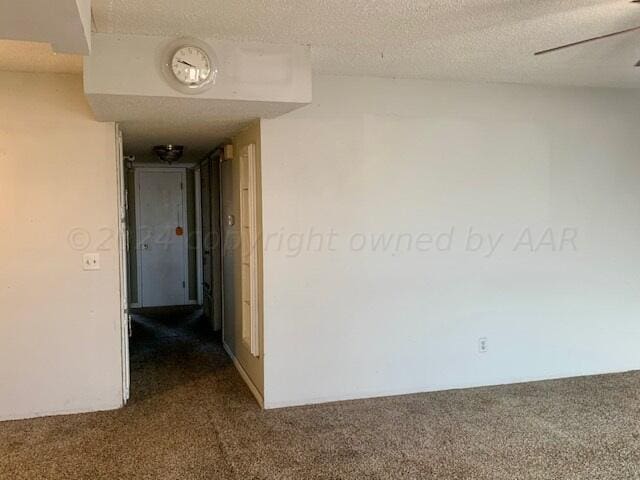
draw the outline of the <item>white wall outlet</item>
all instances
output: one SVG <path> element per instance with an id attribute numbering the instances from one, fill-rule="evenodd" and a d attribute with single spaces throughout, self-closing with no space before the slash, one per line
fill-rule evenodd
<path id="1" fill-rule="evenodd" d="M 479 353 L 486 353 L 488 350 L 488 339 L 485 337 L 480 337 L 478 343 L 478 349 Z"/>
<path id="2" fill-rule="evenodd" d="M 83 270 L 100 270 L 100 253 L 87 253 L 83 255 Z"/>

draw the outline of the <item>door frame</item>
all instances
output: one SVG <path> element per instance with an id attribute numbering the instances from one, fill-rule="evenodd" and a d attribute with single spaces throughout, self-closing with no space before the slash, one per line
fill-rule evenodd
<path id="1" fill-rule="evenodd" d="M 231 166 L 232 178 L 233 178 L 233 158 L 225 158 L 224 154 L 219 157 L 217 164 L 219 184 L 219 202 L 220 207 L 219 212 L 220 242 L 220 267 L 221 281 L 220 286 L 221 320 L 221 331 L 223 346 L 225 343 L 225 285 L 226 287 L 225 276 L 224 258 L 225 248 L 225 235 L 224 230 L 229 218 L 224 218 L 223 185 L 223 177 L 222 173 L 223 165 L 228 162 Z M 232 181 L 232 192 L 233 190 L 233 180 Z"/>
<path id="2" fill-rule="evenodd" d="M 199 305 L 203 305 L 204 300 L 203 295 L 203 253 L 202 230 L 202 206 L 201 177 L 201 168 L 199 164 L 194 170 L 195 219 L 196 253 L 197 298 L 196 303 Z"/>
<path id="3" fill-rule="evenodd" d="M 124 164 L 123 137 L 119 126 L 115 123 L 116 153 L 117 196 L 119 268 L 120 303 L 121 320 L 120 324 L 121 338 L 122 396 L 123 405 L 127 403 L 130 396 L 130 370 L 129 353 L 130 319 L 128 299 L 129 249 L 126 178 L 126 169 Z"/>
<path id="4" fill-rule="evenodd" d="M 141 252 L 140 212 L 140 177 L 139 172 L 142 170 L 154 172 L 169 172 L 174 173 L 178 170 L 181 174 L 182 216 L 184 225 L 183 228 L 183 271 L 185 282 L 183 305 L 188 305 L 198 302 L 189 300 L 190 283 L 189 274 L 189 224 L 187 202 L 187 178 L 186 180 L 187 167 L 181 166 L 165 166 L 161 167 L 141 165 L 134 165 L 135 206 L 136 224 L 136 246 L 137 252 Z M 142 257 L 139 253 L 137 256 L 137 275 L 138 303 L 141 307 L 144 307 L 144 297 L 142 287 Z"/>
<path id="5" fill-rule="evenodd" d="M 220 198 L 221 192 L 219 164 L 222 158 L 222 150 L 219 146 L 202 159 L 197 168 L 200 180 L 198 185 L 200 192 L 200 219 L 199 228 L 201 248 L 200 264 L 202 271 L 201 283 L 203 292 L 201 306 L 205 302 L 207 296 L 211 308 L 210 319 L 214 331 L 221 331 L 223 322 L 222 301 L 222 280 L 221 215 Z M 204 252 L 208 249 L 208 256 L 210 277 L 206 279 L 204 268 Z M 205 209 L 209 213 L 209 230 L 208 235 L 205 239 L 204 221 Z M 203 185 L 205 177 L 209 185 L 207 198 Z M 204 283 L 209 283 L 209 292 L 204 291 Z M 210 204 L 208 210 L 203 207 L 205 200 Z"/>

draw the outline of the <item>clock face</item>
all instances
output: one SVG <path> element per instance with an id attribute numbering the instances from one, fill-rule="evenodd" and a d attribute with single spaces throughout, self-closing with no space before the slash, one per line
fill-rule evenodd
<path id="1" fill-rule="evenodd" d="M 171 70 L 176 79 L 182 84 L 191 87 L 197 87 L 207 82 L 212 72 L 211 63 L 209 57 L 205 51 L 199 47 L 187 45 L 179 48 L 173 55 L 171 62 Z"/>

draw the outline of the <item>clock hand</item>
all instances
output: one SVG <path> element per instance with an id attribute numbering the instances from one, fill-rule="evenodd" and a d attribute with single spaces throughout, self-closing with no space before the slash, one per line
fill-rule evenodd
<path id="1" fill-rule="evenodd" d="M 197 68 L 195 66 L 185 61 L 181 60 L 177 60 L 178 63 L 181 63 L 193 68 Z"/>

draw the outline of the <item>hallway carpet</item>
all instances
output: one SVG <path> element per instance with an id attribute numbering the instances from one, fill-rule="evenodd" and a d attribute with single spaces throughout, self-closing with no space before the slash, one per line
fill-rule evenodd
<path id="1" fill-rule="evenodd" d="M 0 479 L 22 479 L 330 479 L 640 479 L 640 372 L 347 402 L 261 412 L 217 340 L 207 333 L 207 327 L 195 317 L 182 321 L 161 317 L 137 320 L 132 348 L 132 399 L 124 410 L 0 423 Z"/>

